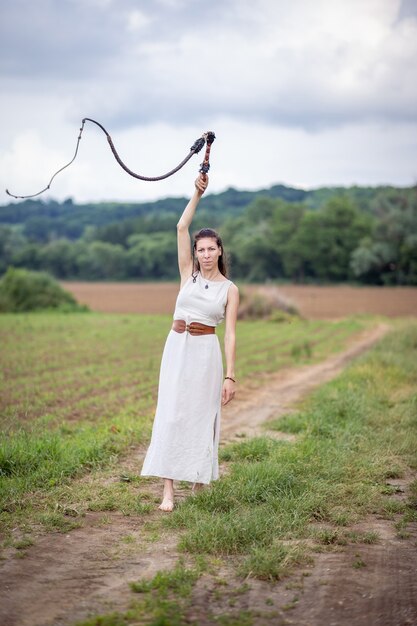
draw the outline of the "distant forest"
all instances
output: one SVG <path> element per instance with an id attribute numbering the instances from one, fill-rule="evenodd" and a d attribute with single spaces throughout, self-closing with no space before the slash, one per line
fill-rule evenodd
<path id="1" fill-rule="evenodd" d="M 258 192 L 240 191 L 232 188 L 222 193 L 203 196 L 193 226 L 193 231 L 206 226 L 218 229 L 223 239 L 230 263 L 230 273 L 233 279 L 257 282 L 273 280 L 299 282 L 350 282 L 380 285 L 417 285 L 417 188 L 371 187 L 323 188 L 308 191 L 278 185 Z M 47 271 L 58 279 L 97 280 L 145 280 L 174 279 L 178 277 L 176 254 L 176 223 L 186 203 L 187 198 L 167 198 L 155 202 L 137 203 L 106 203 L 76 204 L 70 199 L 63 202 L 35 200 L 9 203 L 0 207 L 0 275 L 10 266 Z"/>

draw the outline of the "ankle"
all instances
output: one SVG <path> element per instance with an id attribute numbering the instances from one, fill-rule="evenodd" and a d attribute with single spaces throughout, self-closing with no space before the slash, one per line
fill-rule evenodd
<path id="1" fill-rule="evenodd" d="M 174 481 L 166 479 L 165 478 L 163 491 L 164 497 L 166 496 L 173 497 L 174 493 L 174 489 L 173 482 Z"/>

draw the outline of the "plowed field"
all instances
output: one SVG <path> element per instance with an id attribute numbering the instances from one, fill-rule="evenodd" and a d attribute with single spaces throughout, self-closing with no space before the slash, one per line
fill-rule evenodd
<path id="1" fill-rule="evenodd" d="M 287 285 L 279 287 L 280 292 L 294 303 L 302 315 L 310 319 L 333 319 L 361 313 L 394 317 L 417 315 L 417 288 L 409 287 L 369 287 Z M 98 283 L 66 282 L 62 285 L 74 294 L 78 301 L 91 307 L 92 310 L 101 312 L 122 313 L 171 314 L 173 310 L 178 288 L 178 283 Z M 241 287 L 248 292 L 258 289 L 255 284 Z"/>

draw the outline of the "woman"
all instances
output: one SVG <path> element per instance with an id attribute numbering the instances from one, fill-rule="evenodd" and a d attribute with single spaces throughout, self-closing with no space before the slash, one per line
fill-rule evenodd
<path id="1" fill-rule="evenodd" d="M 203 229 L 195 235 L 192 254 L 189 229 L 198 204 L 208 184 L 208 178 L 201 174 L 195 182 L 195 192 L 185 209 L 177 225 L 178 260 L 181 283 L 175 309 L 173 326 L 166 341 L 161 366 L 157 407 L 150 446 L 147 452 L 141 473 L 145 476 L 157 476 L 164 479 L 163 499 L 159 507 L 162 511 L 172 511 L 174 507 L 174 480 L 194 482 L 194 490 L 218 478 L 218 451 L 220 428 L 221 405 L 226 405 L 235 396 L 235 333 L 239 295 L 237 287 L 227 277 L 223 247 L 220 237 L 211 229 Z M 223 380 L 222 356 L 215 328 L 225 316 L 226 323 L 225 342 L 226 375 Z"/>

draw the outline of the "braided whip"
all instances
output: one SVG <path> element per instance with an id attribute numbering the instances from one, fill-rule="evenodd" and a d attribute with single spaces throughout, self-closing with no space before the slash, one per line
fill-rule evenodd
<path id="1" fill-rule="evenodd" d="M 178 171 L 189 161 L 192 156 L 200 151 L 206 142 L 206 149 L 204 159 L 199 170 L 205 178 L 210 168 L 209 159 L 211 146 L 215 138 L 215 134 L 210 131 L 204 134 L 194 142 L 190 149 L 189 154 L 174 168 L 165 174 L 154 177 L 149 177 L 138 174 L 128 168 L 121 159 L 117 152 L 110 135 L 107 131 L 100 123 L 93 119 L 85 117 L 82 121 L 74 155 L 70 162 L 65 165 L 55 172 L 51 178 L 47 186 L 39 192 L 30 195 L 20 196 L 13 194 L 6 188 L 6 193 L 10 196 L 17 199 L 23 199 L 32 198 L 40 195 L 49 189 L 54 178 L 62 171 L 71 165 L 77 156 L 80 142 L 86 120 L 95 124 L 105 133 L 110 147 L 116 160 L 123 169 L 130 175 L 135 178 L 145 181 L 157 181 L 165 179 L 169 177 Z"/>

